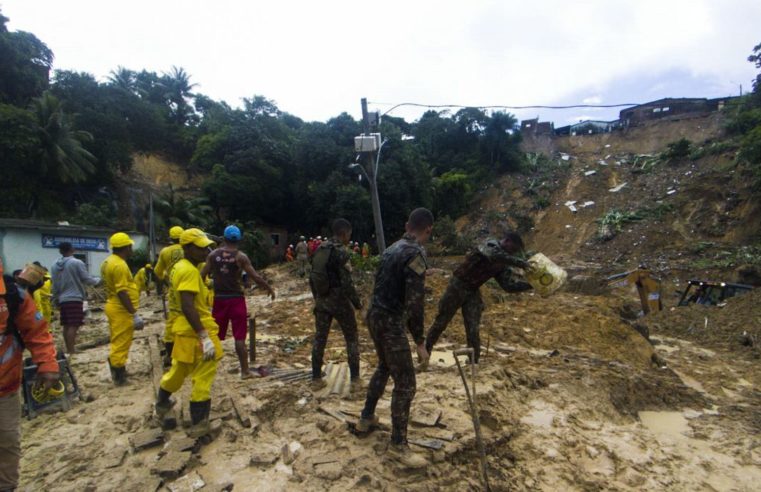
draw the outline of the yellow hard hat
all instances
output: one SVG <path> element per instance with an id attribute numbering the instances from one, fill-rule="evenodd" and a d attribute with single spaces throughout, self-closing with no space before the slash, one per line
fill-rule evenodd
<path id="1" fill-rule="evenodd" d="M 184 231 L 181 235 L 179 241 L 181 245 L 193 244 L 198 247 L 205 248 L 215 243 L 208 238 L 206 234 L 201 230 L 196 228 L 192 228 Z"/>
<path id="2" fill-rule="evenodd" d="M 147 263 L 145 266 L 146 269 L 152 269 L 152 267 L 151 263 Z"/>
<path id="3" fill-rule="evenodd" d="M 120 248 L 128 246 L 134 245 L 134 241 L 125 233 L 121 232 L 117 232 L 110 237 L 109 242 L 111 248 Z"/>
<path id="4" fill-rule="evenodd" d="M 170 238 L 175 240 L 179 239 L 182 234 L 183 234 L 184 230 L 182 227 L 178 226 L 174 226 L 169 229 L 169 234 Z"/>

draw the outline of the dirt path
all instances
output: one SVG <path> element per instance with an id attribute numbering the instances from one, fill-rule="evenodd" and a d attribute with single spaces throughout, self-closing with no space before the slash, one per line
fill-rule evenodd
<path id="1" fill-rule="evenodd" d="M 493 489 L 498 490 L 754 490 L 761 481 L 756 361 L 701 347 L 689 341 L 656 334 L 655 352 L 666 361 L 666 369 L 651 364 L 653 348 L 617 316 L 614 298 L 563 293 L 549 299 L 528 295 L 505 297 L 489 287 L 485 289 L 484 341 L 491 346 L 478 371 L 478 397 Z M 443 447 L 436 451 L 415 447 L 429 458 L 430 466 L 420 474 L 403 471 L 383 459 L 389 432 L 380 429 L 366 437 L 355 436 L 337 417 L 353 419 L 362 407 L 364 393 L 343 397 L 311 391 L 308 381 L 279 382 L 271 378 L 240 381 L 230 339 L 224 342 L 225 352 L 213 390 L 213 416 L 222 428 L 219 438 L 188 455 L 179 478 L 161 478 L 156 472 L 163 445 L 134 452 L 129 439 L 155 427 L 150 418 L 153 395 L 148 337 L 162 330 L 155 300 L 142 310 L 155 321 L 137 338 L 130 355 L 131 384 L 124 388 L 112 388 L 106 364 L 107 345 L 92 348 L 76 356 L 72 364 L 85 391 L 95 396 L 93 402 L 76 404 L 70 412 L 45 415 L 23 423 L 22 490 L 154 490 L 168 486 L 175 490 L 195 490 L 190 482 L 201 480 L 206 485 L 202 490 L 219 490 L 228 483 L 236 490 L 474 490 L 479 488 L 477 451 L 464 391 L 449 351 L 464 340 L 461 318 L 457 317 L 439 345 L 429 372 L 419 374 L 410 439 L 437 439 Z M 249 304 L 258 317 L 258 363 L 276 368 L 304 371 L 308 366 L 313 319 L 305 282 L 283 268 L 268 271 L 279 292 L 278 302 L 254 295 Z M 360 327 L 363 380 L 366 384 L 375 361 L 365 328 Z M 431 319 L 447 278 L 443 275 L 430 277 L 427 317 Z M 335 329 L 330 338 L 326 359 L 337 364 L 345 361 L 342 339 Z M 95 340 L 106 330 L 102 315 L 96 315 L 82 338 Z M 390 390 L 378 408 L 382 423 L 389 424 Z M 168 446 L 178 445 L 185 434 L 181 427 L 164 435 Z M 230 397 L 244 416 L 254 421 L 249 429 L 237 421 Z M 187 387 L 179 398 L 187 405 Z"/>

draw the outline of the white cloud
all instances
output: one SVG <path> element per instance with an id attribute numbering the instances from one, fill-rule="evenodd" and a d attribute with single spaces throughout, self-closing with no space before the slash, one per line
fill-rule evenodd
<path id="1" fill-rule="evenodd" d="M 272 2 L 179 0 L 112 2 L 89 0 L 3 0 L 3 14 L 11 19 L 10 28 L 32 31 L 55 51 L 57 68 L 76 68 L 104 78 L 117 64 L 137 69 L 166 70 L 172 65 L 184 66 L 204 93 L 237 105 L 241 97 L 259 93 L 277 101 L 281 108 L 304 118 L 324 120 L 345 110 L 357 116 L 362 95 L 373 101 L 471 104 L 550 104 L 580 93 L 597 95 L 605 100 L 613 82 L 680 69 L 711 81 L 711 87 L 736 87 L 731 81 L 748 81 L 756 72 L 745 59 L 759 39 L 757 26 L 761 24 L 761 3 L 756 0 L 675 0 L 569 1 L 545 0 L 530 3 L 506 0 L 438 1 L 388 0 L 380 4 L 345 0 L 326 2 Z M 395 115 L 417 116 L 420 110 L 398 110 Z M 630 100 L 647 99 L 647 94 L 631 94 Z"/>
<path id="2" fill-rule="evenodd" d="M 594 105 L 598 105 L 602 103 L 603 101 L 602 97 L 598 95 L 594 95 L 596 96 L 591 96 L 583 99 L 582 102 L 584 104 Z"/>

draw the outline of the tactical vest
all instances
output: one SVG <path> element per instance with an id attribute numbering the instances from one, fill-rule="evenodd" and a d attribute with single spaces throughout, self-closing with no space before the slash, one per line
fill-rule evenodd
<path id="1" fill-rule="evenodd" d="M 314 295 L 322 297 L 329 295 L 331 287 L 338 287 L 337 282 L 334 275 L 331 275 L 330 262 L 334 247 L 333 243 L 329 241 L 321 244 L 315 252 L 312 258 L 312 267 L 309 280 Z"/>

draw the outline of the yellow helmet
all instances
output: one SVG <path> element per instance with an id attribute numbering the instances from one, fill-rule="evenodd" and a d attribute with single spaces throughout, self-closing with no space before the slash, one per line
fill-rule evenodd
<path id="1" fill-rule="evenodd" d="M 147 263 L 145 266 L 146 269 L 151 269 L 153 268 L 151 263 Z"/>
<path id="2" fill-rule="evenodd" d="M 184 231 L 183 227 L 178 226 L 174 226 L 169 229 L 169 234 L 170 238 L 174 240 L 178 240 Z"/>
<path id="3" fill-rule="evenodd" d="M 109 242 L 111 248 L 120 248 L 128 246 L 134 245 L 134 241 L 125 233 L 121 232 L 117 232 L 110 237 Z"/>

